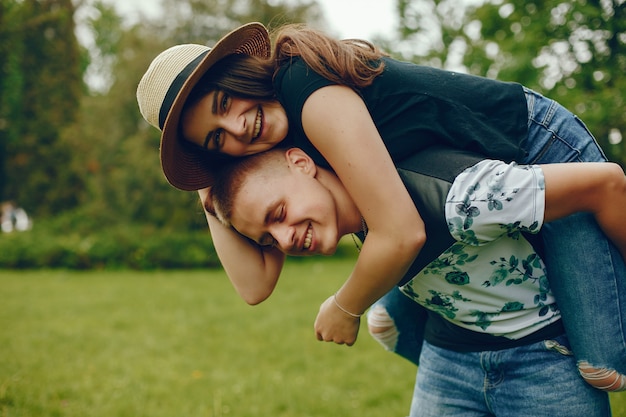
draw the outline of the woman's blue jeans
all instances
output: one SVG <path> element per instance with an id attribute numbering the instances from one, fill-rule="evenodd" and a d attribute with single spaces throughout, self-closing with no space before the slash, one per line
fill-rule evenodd
<path id="1" fill-rule="evenodd" d="M 545 225 L 541 231 L 545 247 L 545 260 L 551 287 L 561 311 L 566 331 L 579 364 L 584 361 L 597 368 L 609 368 L 626 375 L 626 266 L 623 258 L 602 232 L 591 214 L 579 213 Z M 529 157 L 520 163 L 538 164 L 568 162 L 607 161 L 605 156 L 591 134 L 579 119 L 557 103 L 527 89 L 527 99 L 529 111 Z"/>
<path id="2" fill-rule="evenodd" d="M 541 232 L 545 245 L 545 258 L 550 284 L 561 310 L 566 331 L 578 363 L 588 363 L 594 367 L 612 369 L 626 375 L 626 265 L 617 250 L 607 239 L 590 214 L 580 213 L 544 225 Z M 526 90 L 529 113 L 529 137 L 527 146 L 528 154 L 526 158 L 517 162 L 524 164 L 538 164 L 572 162 L 606 161 L 605 155 L 581 120 L 557 103 L 530 90 Z M 423 339 L 423 331 L 426 314 L 422 307 L 411 301 L 398 290 L 394 289 L 378 301 L 369 312 L 368 320 L 386 312 L 395 326 L 395 337 L 380 342 L 386 347 L 418 365 Z"/>
<path id="3" fill-rule="evenodd" d="M 607 417 L 611 415 L 607 393 L 593 388 L 580 378 L 572 378 L 576 373 L 576 362 L 569 352 L 565 335 L 552 340 L 544 341 L 505 350 L 461 353 L 439 348 L 425 342 L 411 406 L 410 417 L 481 417 L 494 416 L 517 417 L 551 417 L 556 416 L 579 417 Z"/>

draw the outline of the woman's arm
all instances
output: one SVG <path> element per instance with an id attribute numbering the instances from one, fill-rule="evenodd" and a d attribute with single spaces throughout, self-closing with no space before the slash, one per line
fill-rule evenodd
<path id="1" fill-rule="evenodd" d="M 279 278 L 286 256 L 275 248 L 262 248 L 252 243 L 231 228 L 227 228 L 215 217 L 205 210 L 205 215 L 217 254 L 228 276 L 239 295 L 249 304 L 254 305 L 263 301 L 271 295 Z M 210 192 L 207 188 L 198 191 L 201 201 L 204 202 Z"/>
<path id="2" fill-rule="evenodd" d="M 362 313 L 379 298 L 390 290 L 404 275 L 423 246 L 426 238 L 424 224 L 398 174 L 386 148 L 362 99 L 350 88 L 343 86 L 328 86 L 315 91 L 306 101 L 303 108 L 302 122 L 306 135 L 330 164 L 356 204 L 367 224 L 368 234 L 353 272 L 338 292 L 336 300 L 343 308 L 353 313 Z M 317 339 L 349 344 L 354 343 L 358 329 L 358 321 L 339 309 L 330 298 L 322 305 L 316 324 Z"/>
<path id="3" fill-rule="evenodd" d="M 626 176 L 619 165 L 612 163 L 589 163 L 585 162 L 541 165 L 544 174 L 546 187 L 546 198 L 545 221 L 548 222 L 580 211 L 593 213 L 599 225 L 607 236 L 618 248 L 626 261 Z"/>

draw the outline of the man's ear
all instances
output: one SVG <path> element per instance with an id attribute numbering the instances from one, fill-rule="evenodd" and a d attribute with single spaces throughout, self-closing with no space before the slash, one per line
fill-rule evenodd
<path id="1" fill-rule="evenodd" d="M 316 165 L 309 155 L 299 148 L 290 148 L 285 151 L 285 156 L 290 168 L 297 170 L 308 175 L 315 176 L 317 172 L 316 169 L 317 169 Z"/>

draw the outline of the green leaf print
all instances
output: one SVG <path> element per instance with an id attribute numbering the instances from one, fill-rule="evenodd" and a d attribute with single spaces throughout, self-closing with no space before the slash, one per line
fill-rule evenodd
<path id="1" fill-rule="evenodd" d="M 403 292 L 408 296 L 414 300 L 415 300 L 419 299 L 419 294 L 415 292 L 410 282 L 408 283 L 402 287 L 402 292 Z"/>
<path id="2" fill-rule="evenodd" d="M 470 311 L 470 315 L 477 318 L 475 322 L 465 323 L 480 327 L 484 331 L 488 330 L 487 329 L 492 323 L 491 317 L 499 315 L 499 313 L 488 313 L 476 310 Z"/>
<path id="3" fill-rule="evenodd" d="M 436 259 L 430 263 L 428 267 L 423 270 L 423 275 L 431 274 L 440 275 L 444 275 L 446 280 L 450 283 L 457 285 L 464 285 L 470 282 L 470 278 L 468 274 L 460 269 L 458 266 L 462 266 L 475 261 L 479 255 L 477 254 L 471 255 L 466 252 L 466 245 L 459 243 L 455 243 Z"/>
<path id="4" fill-rule="evenodd" d="M 506 312 L 519 311 L 524 309 L 524 304 L 517 301 L 510 301 L 512 302 L 507 302 L 501 310 L 502 312 Z"/>
<path id="5" fill-rule="evenodd" d="M 425 306 L 430 309 L 450 319 L 454 319 L 458 310 L 455 306 L 455 302 L 458 301 L 468 302 L 472 300 L 463 297 L 459 291 L 455 291 L 451 294 L 442 293 L 432 290 L 428 290 L 433 297 L 425 300 Z"/>
<path id="6" fill-rule="evenodd" d="M 503 204 L 499 201 L 491 198 L 494 196 L 490 194 L 488 196 L 488 210 L 491 211 L 498 210 L 502 210 L 503 208 Z"/>
<path id="7" fill-rule="evenodd" d="M 471 310 L 470 315 L 477 318 L 475 322 L 471 323 L 471 322 L 465 324 L 475 325 L 479 327 L 485 332 L 492 323 L 492 318 L 500 315 L 500 313 L 505 312 L 519 311 L 524 309 L 524 304 L 516 301 L 512 301 L 505 304 L 499 312 L 493 313 L 489 313 L 477 310 Z"/>
<path id="8" fill-rule="evenodd" d="M 488 281 L 486 281 L 483 285 L 487 287 L 491 286 L 495 286 L 499 284 L 505 280 L 510 274 L 507 268 L 499 268 L 494 270 Z M 488 285 L 484 284 L 488 283 Z"/>
<path id="9" fill-rule="evenodd" d="M 466 272 L 462 271 L 451 271 L 451 272 L 446 273 L 445 278 L 447 282 L 453 285 L 464 285 L 469 284 L 470 280 L 469 276 Z"/>
<path id="10" fill-rule="evenodd" d="M 453 217 L 448 222 L 448 228 L 450 232 L 453 236 L 457 236 L 459 241 L 472 246 L 478 246 L 479 242 L 475 235 L 474 231 L 470 229 L 468 230 L 464 229 L 464 222 L 463 218 L 459 217 Z"/>
<path id="11" fill-rule="evenodd" d="M 526 227 L 522 226 L 520 221 L 515 221 L 517 222 L 506 224 L 501 224 L 500 228 L 505 230 L 505 235 L 513 239 L 518 240 L 523 232 L 533 233 L 537 233 L 536 230 L 538 229 L 539 225 L 538 221 L 533 222 L 530 226 Z"/>

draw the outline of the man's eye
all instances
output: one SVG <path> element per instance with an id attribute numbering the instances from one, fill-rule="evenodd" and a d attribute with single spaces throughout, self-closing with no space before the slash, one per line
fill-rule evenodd
<path id="1" fill-rule="evenodd" d="M 277 242 L 271 235 L 265 235 L 260 239 L 259 244 L 260 246 L 269 248 L 272 247 L 276 246 Z"/>
<path id="2" fill-rule="evenodd" d="M 278 222 L 279 222 L 283 221 L 285 214 L 284 206 L 282 204 L 278 209 L 276 213 L 275 221 Z"/>

